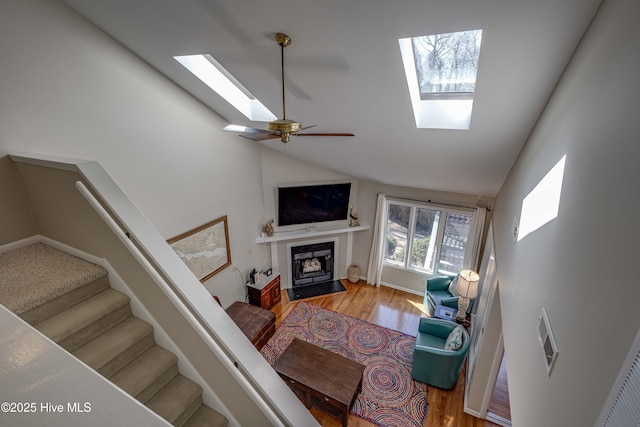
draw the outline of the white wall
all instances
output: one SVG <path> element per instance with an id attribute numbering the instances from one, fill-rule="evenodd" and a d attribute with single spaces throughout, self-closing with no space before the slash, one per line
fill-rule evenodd
<path id="1" fill-rule="evenodd" d="M 309 184 L 336 181 L 341 181 L 343 182 L 352 181 L 351 198 L 354 206 L 356 202 L 358 189 L 358 182 L 350 177 L 310 163 L 290 157 L 283 153 L 267 148 L 261 148 L 261 159 L 262 181 L 264 200 L 264 211 L 265 213 L 264 222 L 272 218 L 276 220 L 275 195 L 276 188 L 280 185 L 285 184 Z M 286 146 L 283 144 L 281 149 L 285 150 Z"/>
<path id="2" fill-rule="evenodd" d="M 37 0 L 3 0 L 0 5 L 0 55 L 3 59 L 0 77 L 0 158 L 11 152 L 33 152 L 98 161 L 164 237 L 169 238 L 221 216 L 228 215 L 231 241 L 232 260 L 243 273 L 263 257 L 265 248 L 255 245 L 263 217 L 260 152 L 257 143 L 220 131 L 226 122 L 119 44 L 65 6 L 53 1 Z M 230 267 L 206 283 L 207 288 L 221 297 L 225 306 L 244 297 L 243 281 Z"/>
<path id="3" fill-rule="evenodd" d="M 640 205 L 638 197 L 640 146 L 640 86 L 637 81 L 640 74 L 640 4 L 635 0 L 605 0 L 499 194 L 494 217 L 498 272 L 513 424 L 520 427 L 561 425 L 582 426 L 593 425 L 640 325 L 640 318 L 637 314 L 640 290 L 633 266 L 638 262 L 640 233 L 637 215 Z M 519 218 L 522 200 L 546 173 L 566 154 L 566 164 L 558 217 L 515 244 L 511 234 L 513 217 Z M 560 352 L 551 376 L 547 376 L 537 336 L 537 320 L 544 306 Z"/>
<path id="4" fill-rule="evenodd" d="M 0 200 L 3 200 L 0 204 L 0 246 L 30 237 L 37 234 L 37 229 L 30 214 L 25 196 L 21 190 L 19 182 L 14 172 L 13 164 L 7 155 L 3 157 L 0 154 Z M 7 224 L 7 226 L 2 226 L 2 224 Z"/>

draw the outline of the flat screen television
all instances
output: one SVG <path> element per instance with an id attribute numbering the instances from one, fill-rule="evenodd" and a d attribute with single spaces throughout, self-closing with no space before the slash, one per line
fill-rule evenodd
<path id="1" fill-rule="evenodd" d="M 351 183 L 334 183 L 328 184 L 277 187 L 277 226 L 285 226 L 301 224 L 319 223 L 331 221 L 347 220 Z"/>

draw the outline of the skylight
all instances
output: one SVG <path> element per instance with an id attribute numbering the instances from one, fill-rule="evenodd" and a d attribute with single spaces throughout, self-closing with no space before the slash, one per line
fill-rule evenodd
<path id="1" fill-rule="evenodd" d="M 435 96 L 450 95 L 460 95 L 472 98 L 475 88 L 482 31 L 476 30 L 427 36 L 415 37 L 411 39 L 421 99 L 431 99 Z"/>
<path id="2" fill-rule="evenodd" d="M 197 55 L 173 56 L 177 61 L 190 71 L 203 82 L 250 120 L 255 121 L 270 122 L 278 118 L 272 113 L 256 98 L 245 88 L 209 54 L 195 54 Z"/>
<path id="3" fill-rule="evenodd" d="M 482 30 L 473 30 L 460 32 L 431 35 L 401 39 L 399 42 L 417 128 L 458 129 L 469 129 L 475 89 L 481 40 Z"/>

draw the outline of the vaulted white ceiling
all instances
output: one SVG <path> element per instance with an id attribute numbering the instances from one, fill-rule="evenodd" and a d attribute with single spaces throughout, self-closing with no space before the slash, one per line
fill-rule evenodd
<path id="1" fill-rule="evenodd" d="M 172 59 L 176 55 L 210 53 L 277 116 L 281 117 L 280 48 L 274 41 L 275 32 L 290 34 L 294 43 L 285 50 L 287 85 L 287 116 L 307 125 L 315 124 L 314 132 L 354 132 L 355 137 L 314 137 L 294 138 L 286 145 L 276 139 L 259 143 L 287 154 L 360 179 L 369 179 L 389 184 L 490 196 L 496 194 L 599 5 L 600 0 L 404 0 L 400 1 L 358 0 L 62 0 L 231 123 L 266 128 L 266 123 L 250 122 Z M 397 39 L 471 29 L 483 29 L 479 69 L 470 130 L 416 129 Z M 238 136 L 237 144 L 254 143 Z"/>

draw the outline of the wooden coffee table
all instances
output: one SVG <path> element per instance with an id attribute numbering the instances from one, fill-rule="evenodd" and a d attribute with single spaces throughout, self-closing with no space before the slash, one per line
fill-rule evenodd
<path id="1" fill-rule="evenodd" d="M 307 408 L 315 407 L 341 420 L 342 424 L 346 427 L 350 410 L 361 387 L 363 374 L 365 366 L 329 351 L 295 338 L 276 361 L 273 366 L 276 371 L 285 381 Z"/>

